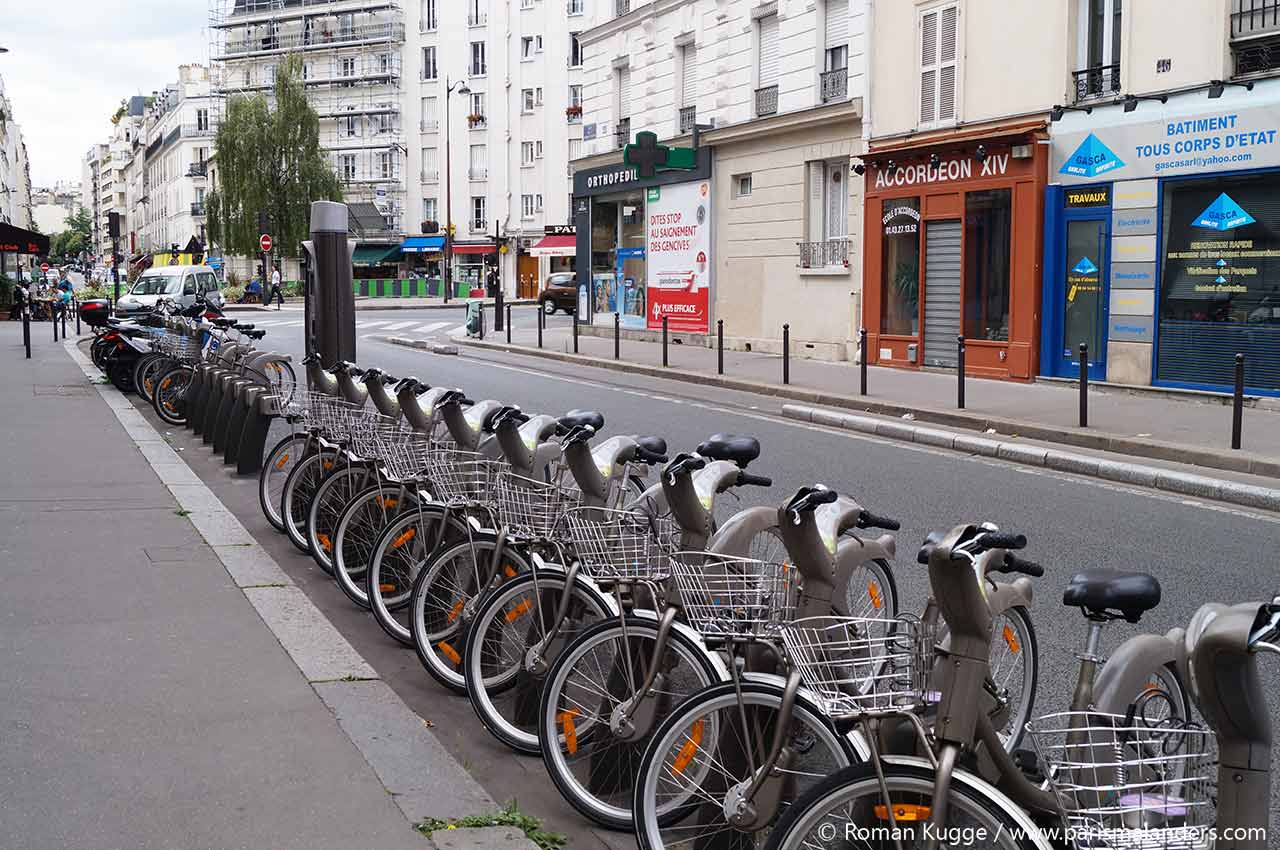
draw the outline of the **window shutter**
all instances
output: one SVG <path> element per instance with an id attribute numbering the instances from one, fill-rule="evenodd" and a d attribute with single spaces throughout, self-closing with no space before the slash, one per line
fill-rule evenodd
<path id="1" fill-rule="evenodd" d="M 938 11 L 929 11 L 920 17 L 921 41 L 920 113 L 919 118 L 921 124 L 929 124 L 937 120 L 938 32 Z"/>
<path id="2" fill-rule="evenodd" d="M 827 163 L 826 170 L 827 201 L 826 206 L 826 239 L 830 240 L 847 237 L 847 201 L 848 187 L 844 181 L 846 170 L 838 163 Z"/>
<path id="3" fill-rule="evenodd" d="M 696 104 L 697 72 L 697 65 L 696 48 L 692 43 L 683 47 L 683 56 L 681 106 L 691 106 Z"/>
<path id="4" fill-rule="evenodd" d="M 939 121 L 955 120 L 957 44 L 958 7 L 953 6 L 942 9 L 940 22 L 937 117 Z"/>
<path id="5" fill-rule="evenodd" d="M 619 108 L 618 120 L 630 117 L 631 111 L 631 90 L 630 70 L 627 66 L 619 70 L 619 94 L 618 96 Z"/>
<path id="6" fill-rule="evenodd" d="M 823 241 L 825 228 L 825 201 L 826 163 L 819 161 L 809 162 L 809 229 L 809 241 Z"/>
<path id="7" fill-rule="evenodd" d="M 780 56 L 778 15 L 772 14 L 759 19 L 759 32 L 760 36 L 759 51 L 759 87 L 764 88 L 777 84 L 780 76 Z"/>
<path id="8" fill-rule="evenodd" d="M 835 47 L 847 45 L 849 40 L 849 15 L 848 0 L 828 0 L 826 7 L 826 30 L 825 47 L 829 49 Z"/>

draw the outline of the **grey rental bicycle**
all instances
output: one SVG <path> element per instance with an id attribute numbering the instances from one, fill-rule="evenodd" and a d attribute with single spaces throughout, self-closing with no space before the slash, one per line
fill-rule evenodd
<path id="1" fill-rule="evenodd" d="M 1170 697 L 1156 695 L 1146 687 L 1164 669 L 1169 652 L 1177 659 L 1182 653 L 1183 631 L 1133 638 L 1099 670 L 1095 659 L 1083 657 L 1067 730 L 1062 730 L 1062 715 L 1049 715 L 1029 725 L 1043 764 L 1019 764 L 1005 748 L 988 714 L 992 697 L 984 688 L 993 635 L 984 599 L 993 572 L 1041 576 L 1043 568 L 1012 553 L 1026 545 L 1024 537 L 966 524 L 943 536 L 930 536 L 918 559 L 929 566 L 930 583 L 943 621 L 949 628 L 949 641 L 935 646 L 936 658 L 924 693 L 910 705 L 857 704 L 835 718 L 837 728 L 860 728 L 872 751 L 867 762 L 840 771 L 813 787 L 784 814 L 769 837 L 767 850 L 822 846 L 935 848 L 953 843 L 1006 850 L 1051 847 L 1043 828 L 1061 815 L 1062 805 L 1047 776 L 1060 775 L 1062 764 L 1049 756 L 1056 731 L 1067 735 L 1083 764 L 1123 768 L 1133 762 L 1119 742 L 1133 743 L 1138 758 L 1160 759 L 1156 741 L 1190 740 L 1188 712 L 1177 716 L 1147 705 Z M 1159 601 L 1159 588 L 1151 576 L 1094 571 L 1075 578 L 1064 600 L 1096 618 L 1137 620 Z M 1167 783 L 1193 782 L 1198 770 L 1195 758 L 1174 758 L 1157 765 Z M 819 655 L 812 675 L 832 672 Z M 906 729 L 915 746 L 902 747 L 902 729 Z M 1096 637 L 1091 623 L 1089 645 L 1096 651 Z M 1101 798 L 1115 789 L 1094 788 Z M 927 705 L 932 727 L 922 719 Z"/>

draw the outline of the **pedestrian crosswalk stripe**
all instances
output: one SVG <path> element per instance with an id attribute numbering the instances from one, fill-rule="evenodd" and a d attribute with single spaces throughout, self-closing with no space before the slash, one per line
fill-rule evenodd
<path id="1" fill-rule="evenodd" d="M 421 326 L 417 331 L 421 333 L 430 333 L 438 330 L 442 328 L 447 327 L 454 323 L 448 322 L 436 322 Z"/>
<path id="2" fill-rule="evenodd" d="M 380 327 L 389 323 L 385 321 L 360 321 L 356 323 L 357 327 L 368 328 Z"/>
<path id="3" fill-rule="evenodd" d="M 389 331 L 402 330 L 411 327 L 418 323 L 416 320 L 414 321 L 397 322 L 389 325 L 383 329 Z"/>
<path id="4" fill-rule="evenodd" d="M 303 325 L 305 321 L 290 321 L 282 323 L 277 327 L 294 327 Z"/>

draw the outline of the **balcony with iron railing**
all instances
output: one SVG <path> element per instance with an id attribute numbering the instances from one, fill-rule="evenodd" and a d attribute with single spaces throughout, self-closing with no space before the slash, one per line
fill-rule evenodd
<path id="1" fill-rule="evenodd" d="M 1120 64 L 1111 64 L 1109 65 L 1099 65 L 1072 72 L 1077 102 L 1100 97 L 1114 96 L 1121 91 Z"/>
<path id="2" fill-rule="evenodd" d="M 436 119 L 422 119 L 420 122 L 420 133 L 437 133 L 439 130 L 439 121 Z"/>
<path id="3" fill-rule="evenodd" d="M 204 202 L 192 202 L 190 206 L 191 215 L 194 217 L 204 217 L 206 214 Z"/>
<path id="4" fill-rule="evenodd" d="M 474 167 L 474 166 L 469 169 L 469 179 L 472 181 L 484 181 L 488 179 L 488 174 L 487 167 Z"/>
<path id="5" fill-rule="evenodd" d="M 566 14 L 569 16 L 581 15 L 585 13 L 585 0 L 566 0 Z"/>
<path id="6" fill-rule="evenodd" d="M 629 13 L 631 9 L 631 5 L 630 0 L 615 0 L 615 17 L 620 17 Z"/>
<path id="7" fill-rule="evenodd" d="M 848 68 L 839 68 L 821 73 L 820 78 L 820 97 L 822 103 L 829 103 L 848 99 Z"/>
<path id="8" fill-rule="evenodd" d="M 488 225 L 487 221 L 482 219 L 474 219 L 469 222 L 470 232 L 475 233 L 485 233 Z"/>
<path id="9" fill-rule="evenodd" d="M 1260 74 L 1280 68 L 1280 3 L 1275 0 L 1232 0 L 1230 36 L 1233 62 L 1233 74 L 1237 76 Z"/>
<path id="10" fill-rule="evenodd" d="M 488 17 L 487 12 L 474 12 L 474 11 L 468 14 L 468 27 L 478 27 L 487 25 Z"/>
<path id="11" fill-rule="evenodd" d="M 202 137 L 213 137 L 216 133 L 216 129 L 207 123 L 202 125 L 199 124 L 185 125 L 181 126 L 181 136 L 185 138 Z"/>
<path id="12" fill-rule="evenodd" d="M 630 129 L 631 123 L 629 117 L 618 121 L 615 130 L 615 137 L 616 147 L 620 149 L 630 142 Z"/>
<path id="13" fill-rule="evenodd" d="M 207 171 L 208 161 L 197 161 L 191 163 L 186 176 L 191 177 L 203 177 L 207 176 Z"/>
<path id="14" fill-rule="evenodd" d="M 805 242 L 797 243 L 799 248 L 799 264 L 802 269 L 847 268 L 849 264 L 849 239 L 842 238 L 815 242 Z"/>
<path id="15" fill-rule="evenodd" d="M 759 117 L 777 114 L 778 108 L 778 87 L 777 84 L 760 88 L 755 90 L 755 114 Z"/>
<path id="16" fill-rule="evenodd" d="M 303 50 L 326 49 L 342 46 L 382 43 L 399 43 L 405 40 L 405 26 L 401 23 L 384 22 L 344 27 L 332 30 L 315 27 L 304 31 L 285 33 L 274 33 L 228 40 L 218 58 L 240 57 L 253 54 Z"/>
<path id="17" fill-rule="evenodd" d="M 425 169 L 420 172 L 420 182 L 424 184 L 435 184 L 439 182 L 439 170 L 425 170 Z"/>
<path id="18" fill-rule="evenodd" d="M 686 134 L 692 132 L 696 123 L 696 106 L 686 106 L 679 109 L 678 120 L 679 134 Z"/>

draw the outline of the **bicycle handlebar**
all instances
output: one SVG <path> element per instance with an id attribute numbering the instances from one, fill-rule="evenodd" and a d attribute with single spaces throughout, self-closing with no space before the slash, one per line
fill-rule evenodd
<path id="1" fill-rule="evenodd" d="M 792 498 L 785 509 L 795 514 L 815 510 L 818 506 L 835 502 L 839 497 L 837 492 L 819 484 L 818 486 L 801 488 Z"/>
<path id="2" fill-rule="evenodd" d="M 898 531 L 901 527 L 900 522 L 892 519 L 875 515 L 868 511 L 863 510 L 858 521 L 858 527 L 864 529 L 877 528 L 892 531 Z"/>
<path id="3" fill-rule="evenodd" d="M 1025 548 L 1027 541 L 1025 535 L 1003 532 L 985 532 L 978 537 L 976 542 L 982 550 L 1002 549 L 1011 550 L 1019 550 Z"/>
<path id="4" fill-rule="evenodd" d="M 738 482 L 738 486 L 752 486 L 771 487 L 773 484 L 771 477 L 755 475 L 743 471 L 739 473 Z"/>
<path id="5" fill-rule="evenodd" d="M 1042 577 L 1045 572 L 1044 567 L 1037 563 L 1020 558 L 1011 553 L 1006 553 L 1003 564 L 992 571 L 1004 573 L 1021 573 L 1033 577 Z"/>

